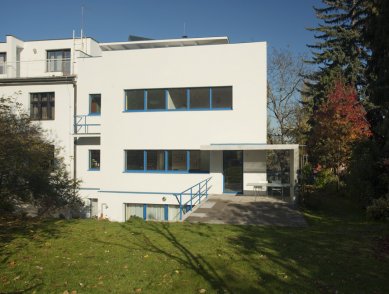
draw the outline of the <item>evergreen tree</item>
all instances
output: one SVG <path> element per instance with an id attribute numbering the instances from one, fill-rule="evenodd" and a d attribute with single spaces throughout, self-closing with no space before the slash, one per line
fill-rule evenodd
<path id="1" fill-rule="evenodd" d="M 316 65 L 318 69 L 312 73 L 306 76 L 307 90 L 306 95 L 312 97 L 314 110 L 318 108 L 321 102 L 325 101 L 326 95 L 334 81 L 341 77 L 344 79 L 346 84 L 355 86 L 358 93 L 359 98 L 364 96 L 362 85 L 365 83 L 364 77 L 365 63 L 367 56 L 367 52 L 362 41 L 361 27 L 366 14 L 363 0 L 322 0 L 325 5 L 323 8 L 314 8 L 317 16 L 322 22 L 317 28 L 310 28 L 309 30 L 316 32 L 315 37 L 317 41 L 314 45 L 308 45 L 309 48 L 313 49 L 313 55 L 312 59 L 306 62 Z"/>

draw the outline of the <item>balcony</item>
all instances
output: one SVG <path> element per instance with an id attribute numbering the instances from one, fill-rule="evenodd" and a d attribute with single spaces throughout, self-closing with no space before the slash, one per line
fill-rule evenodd
<path id="1" fill-rule="evenodd" d="M 101 132 L 100 116 L 79 115 L 75 115 L 74 120 L 74 135 L 77 136 L 99 136 Z"/>
<path id="2" fill-rule="evenodd" d="M 12 62 L 8 61 L 4 62 L 0 62 L 0 79 L 26 78 L 41 77 L 53 77 L 71 76 L 73 72 L 71 60 L 70 58 L 63 59 L 48 59 L 42 60 L 22 61 Z"/>

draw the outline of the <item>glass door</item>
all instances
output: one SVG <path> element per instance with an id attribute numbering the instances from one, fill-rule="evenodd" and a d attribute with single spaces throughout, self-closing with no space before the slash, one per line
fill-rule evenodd
<path id="1" fill-rule="evenodd" d="M 223 151 L 223 161 L 224 191 L 226 193 L 243 193 L 243 151 Z"/>

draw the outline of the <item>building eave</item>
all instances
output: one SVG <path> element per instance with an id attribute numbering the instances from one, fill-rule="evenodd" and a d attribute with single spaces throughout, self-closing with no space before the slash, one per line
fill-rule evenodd
<path id="1" fill-rule="evenodd" d="M 17 78 L 10 78 L 0 79 L 0 86 L 31 85 L 37 85 L 58 84 L 73 84 L 76 80 L 76 76 L 74 75 L 69 75 L 71 76 L 67 76 L 45 77 L 39 77 Z"/>

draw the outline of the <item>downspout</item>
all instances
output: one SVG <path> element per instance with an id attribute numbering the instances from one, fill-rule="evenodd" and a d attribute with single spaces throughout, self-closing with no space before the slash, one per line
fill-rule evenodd
<path id="1" fill-rule="evenodd" d="M 74 102 L 73 100 L 74 105 L 73 110 L 74 108 L 73 121 L 73 128 L 74 126 L 73 133 L 76 134 L 77 134 L 76 118 L 77 112 L 77 84 L 75 78 L 73 82 L 74 96 Z M 73 177 L 75 181 L 77 178 L 77 138 L 75 135 L 74 139 L 73 154 Z"/>

